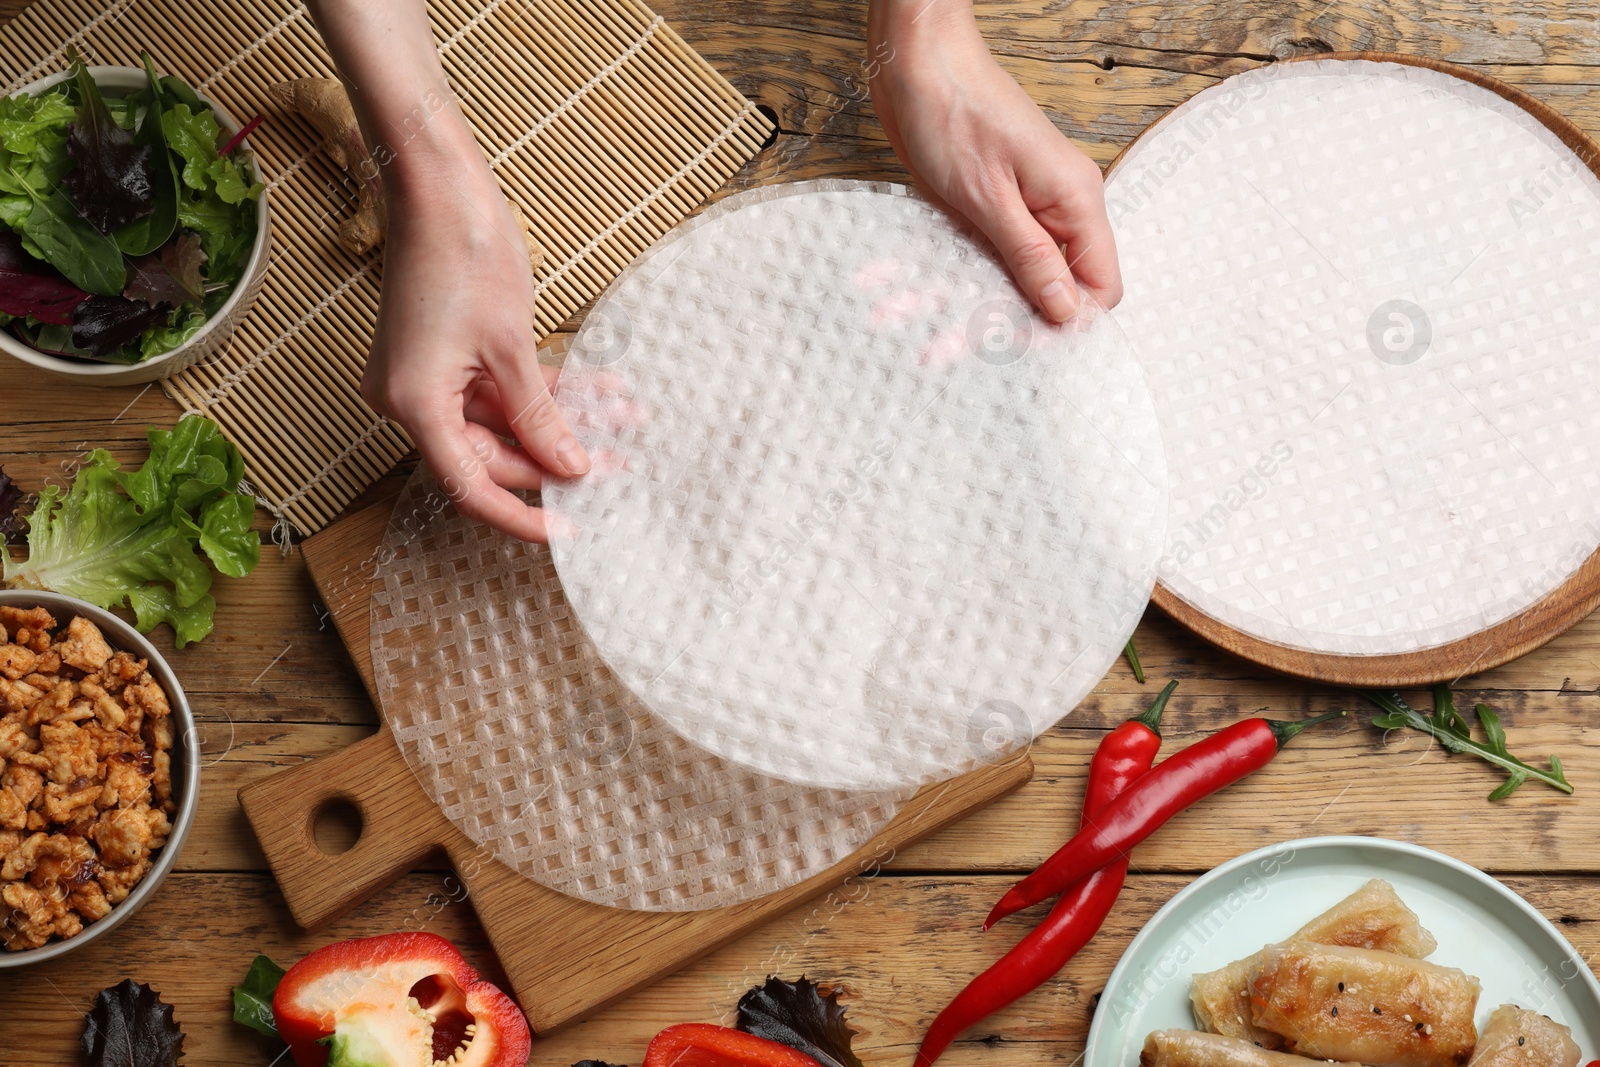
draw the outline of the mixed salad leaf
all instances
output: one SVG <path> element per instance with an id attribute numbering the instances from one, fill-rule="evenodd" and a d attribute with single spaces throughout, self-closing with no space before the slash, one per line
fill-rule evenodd
<path id="1" fill-rule="evenodd" d="M 39 322 L 52 325 L 71 326 L 73 310 L 88 297 L 87 293 L 71 283 L 25 251 L 20 237 L 14 232 L 0 231 L 0 313 L 18 317 L 30 317 Z"/>
<path id="2" fill-rule="evenodd" d="M 137 471 L 124 471 L 105 449 L 93 450 L 66 493 L 53 484 L 42 491 L 28 519 L 27 558 L 19 562 L 6 557 L 3 570 L 7 586 L 55 590 L 109 608 L 127 605 L 133 609 L 139 630 L 146 633 L 165 621 L 173 627 L 178 648 L 208 635 L 213 627 L 212 568 L 227 577 L 243 577 L 257 565 L 260 555 L 259 535 L 252 529 L 254 498 L 237 491 L 243 472 L 243 458 L 211 420 L 193 415 L 184 417 L 172 431 L 149 428 L 150 456 Z"/>
<path id="3" fill-rule="evenodd" d="M 87 1016 L 80 1044 L 86 1062 L 92 1067 L 175 1067 L 182 1053 L 185 1036 L 175 1021 L 172 1006 L 164 1002 L 156 991 L 146 984 L 124 979 L 120 984 L 101 991 Z"/>
<path id="4" fill-rule="evenodd" d="M 763 985 L 749 989 L 738 1003 L 737 1029 L 793 1048 L 809 1056 L 825 1067 L 864 1067 L 852 1047 L 855 1034 L 846 1022 L 846 1009 L 838 1001 L 838 991 L 824 988 L 804 976 L 794 982 L 770 975 Z"/>
<path id="5" fill-rule="evenodd" d="M 160 74 L 145 55 L 146 86 L 121 96 L 102 91 L 80 61 L 74 63 L 72 77 L 41 95 L 0 98 L 0 325 L 41 351 L 70 357 L 129 363 L 148 359 L 182 345 L 223 305 L 242 278 L 256 235 L 255 203 L 264 188 L 206 103 L 182 80 Z"/>
<path id="6" fill-rule="evenodd" d="M 278 1034 L 272 1008 L 273 997 L 286 971 L 265 954 L 258 954 L 252 962 L 242 984 L 232 987 L 233 1021 L 266 1036 L 276 1038 Z"/>
<path id="7" fill-rule="evenodd" d="M 62 184 L 81 214 L 103 235 L 153 211 L 155 167 L 153 144 L 135 142 L 132 131 L 116 124 L 98 87 L 81 62 L 73 72 L 80 104 L 68 131 L 65 150 L 74 163 L 63 175 Z"/>
<path id="8" fill-rule="evenodd" d="M 26 523 L 21 511 L 29 504 L 29 495 L 0 468 L 0 540 L 5 544 L 23 543 Z"/>

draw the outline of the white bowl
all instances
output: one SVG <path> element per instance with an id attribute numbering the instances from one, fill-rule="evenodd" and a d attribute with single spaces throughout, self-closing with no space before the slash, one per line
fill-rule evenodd
<path id="1" fill-rule="evenodd" d="M 243 275 L 222 307 L 188 341 L 173 350 L 143 362 L 132 364 L 105 363 L 71 360 L 35 350 L 7 331 L 0 329 L 0 350 L 49 374 L 75 382 L 98 385 L 120 385 L 146 383 L 171 376 L 225 348 L 236 325 L 253 305 L 265 276 L 270 240 L 270 214 L 266 190 L 256 201 L 257 234 Z M 119 66 L 92 66 L 87 69 L 96 83 L 106 89 L 132 92 L 149 84 L 144 69 Z M 71 77 L 68 70 L 32 82 L 18 92 L 33 95 L 50 89 Z M 200 98 L 210 105 L 223 129 L 234 135 L 242 127 L 235 119 L 203 93 Z"/>
<path id="2" fill-rule="evenodd" d="M 112 648 L 123 650 L 147 661 L 149 671 L 168 696 L 175 734 L 171 754 L 172 791 L 176 806 L 168 841 L 155 856 L 151 868 L 123 901 L 115 905 L 104 918 L 85 925 L 80 934 L 33 949 L 12 952 L 0 947 L 0 970 L 21 967 L 54 959 L 101 939 L 133 915 L 155 892 L 174 867 L 195 820 L 199 796 L 200 755 L 192 710 L 171 667 L 153 645 L 130 624 L 110 612 L 82 600 L 54 592 L 22 589 L 0 589 L 0 605 L 46 608 L 61 626 L 81 615 L 97 625 Z"/>

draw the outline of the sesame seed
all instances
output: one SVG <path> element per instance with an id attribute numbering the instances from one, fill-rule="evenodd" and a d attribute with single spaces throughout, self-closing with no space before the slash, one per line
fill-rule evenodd
<path id="1" fill-rule="evenodd" d="M 1345 992 L 1345 983 L 1341 981 L 1338 984 L 1338 991 L 1342 993 Z"/>
<path id="2" fill-rule="evenodd" d="M 1337 1004 L 1331 1008 L 1331 1014 L 1334 1018 L 1338 1016 L 1338 1009 Z"/>

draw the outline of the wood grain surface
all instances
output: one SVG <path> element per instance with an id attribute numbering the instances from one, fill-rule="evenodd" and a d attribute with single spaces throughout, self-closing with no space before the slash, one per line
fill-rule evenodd
<path id="1" fill-rule="evenodd" d="M 887 859 L 1026 784 L 1033 772 L 1026 753 L 924 789 L 900 806 L 893 819 L 852 855 L 796 885 L 740 904 L 699 912 L 659 913 L 628 911 L 587 903 L 536 884 L 496 861 L 448 821 L 423 791 L 386 727 L 347 748 L 246 784 L 237 796 L 297 924 L 311 930 L 352 909 L 433 853 L 443 853 L 463 888 L 536 1035 L 549 1034 L 659 980 L 774 916 L 793 910 L 865 872 L 875 872 Z M 301 546 L 307 567 L 368 690 L 375 693 L 369 646 L 370 606 L 394 498 L 381 496 L 308 540 Z M 334 804 L 350 805 L 359 821 L 352 839 L 331 850 L 315 835 L 318 815 Z"/>
<path id="2" fill-rule="evenodd" d="M 1177 818 L 1138 849 L 1129 889 L 1102 934 L 1061 975 L 1033 996 L 968 1033 L 941 1062 L 960 1067 L 1071 1065 L 1082 1050 L 1092 999 L 1138 926 L 1194 874 L 1258 844 L 1327 831 L 1377 834 L 1433 846 L 1506 878 L 1593 959 L 1600 939 L 1600 618 L 1591 617 L 1531 655 L 1460 681 L 1458 695 L 1500 708 L 1517 752 L 1561 756 L 1579 792 L 1571 799 L 1531 786 L 1493 807 L 1482 799 L 1498 780 L 1481 766 L 1365 726 L 1366 710 L 1344 691 L 1285 679 L 1218 650 L 1152 610 L 1136 635 L 1151 685 L 1140 687 L 1119 664 L 1071 717 L 1035 745 L 1036 777 L 1018 793 L 894 858 L 883 874 L 764 924 L 684 971 L 535 1046 L 532 1063 L 560 1067 L 590 1056 L 636 1065 L 650 1035 L 669 1022 L 726 1019 L 740 991 L 769 971 L 838 979 L 850 993 L 868 1067 L 908 1064 L 920 1031 L 954 991 L 1022 932 L 1018 922 L 981 936 L 976 924 L 1011 878 L 1055 849 L 1077 815 L 1085 760 L 1105 729 L 1140 709 L 1169 676 L 1183 679 L 1167 717 L 1167 753 L 1240 715 L 1266 711 L 1285 718 L 1342 706 L 1353 715 L 1300 737 L 1270 768 Z M 335 939 L 420 927 L 454 939 L 490 974 L 496 969 L 470 905 L 442 866 L 408 875 L 315 934 L 298 931 L 233 798 L 240 785 L 350 745 L 377 726 L 371 705 L 296 552 L 268 549 L 255 575 L 218 586 L 217 634 L 172 657 L 206 731 L 202 815 L 176 874 L 151 904 L 103 946 L 24 973 L 0 972 L 0 1064 L 76 1064 L 81 1019 L 96 991 L 130 975 L 162 989 L 189 1034 L 185 1065 L 266 1064 L 258 1041 L 228 1021 L 228 989 L 258 950 L 285 962 Z M 1543 99 L 1592 135 L 1600 130 L 1600 3 L 1312 2 L 1292 4 L 983 0 L 978 15 L 993 48 L 1064 131 L 1102 164 L 1165 110 L 1217 79 L 1267 61 L 1330 50 L 1393 50 L 1469 64 Z M 784 133 L 731 186 L 831 176 L 905 180 L 866 101 L 860 0 L 658 0 L 657 9 L 748 96 L 774 109 Z M 0 364 L 0 465 L 30 489 L 65 476 L 87 448 L 105 445 L 126 462 L 143 459 L 143 428 L 179 414 L 158 390 L 74 391 L 35 379 L 8 360 Z"/>

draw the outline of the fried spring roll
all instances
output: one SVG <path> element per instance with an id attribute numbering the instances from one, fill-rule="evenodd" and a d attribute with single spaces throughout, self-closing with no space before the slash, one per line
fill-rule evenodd
<path id="1" fill-rule="evenodd" d="M 1428 956 L 1438 944 L 1388 882 L 1375 878 L 1301 928 L 1290 940 L 1382 950 L 1416 958 Z M 1248 988 L 1251 975 L 1261 964 L 1261 952 L 1217 970 L 1193 976 L 1190 997 L 1196 1022 L 1202 1030 L 1246 1040 L 1269 1049 L 1282 1048 L 1281 1038 L 1252 1024 Z"/>
<path id="2" fill-rule="evenodd" d="M 1468 1067 L 1576 1067 L 1581 1057 L 1579 1048 L 1572 1038 L 1570 1028 L 1533 1011 L 1507 1004 L 1498 1007 L 1492 1015 L 1480 1038 Z"/>
<path id="3" fill-rule="evenodd" d="M 1304 1058 L 1260 1048 L 1242 1039 L 1185 1030 L 1168 1029 L 1154 1031 L 1148 1035 L 1140 1059 L 1140 1067 L 1360 1067 L 1356 1064 L 1329 1065 L 1317 1064 Z"/>
<path id="4" fill-rule="evenodd" d="M 1478 980 L 1465 972 L 1388 952 L 1292 941 L 1265 949 L 1260 970 L 1252 977 L 1252 1023 L 1283 1037 L 1286 1050 L 1312 1058 L 1355 1060 L 1377 1067 L 1463 1067 L 1471 1057 L 1477 1040 L 1474 1018 L 1480 987 Z"/>

